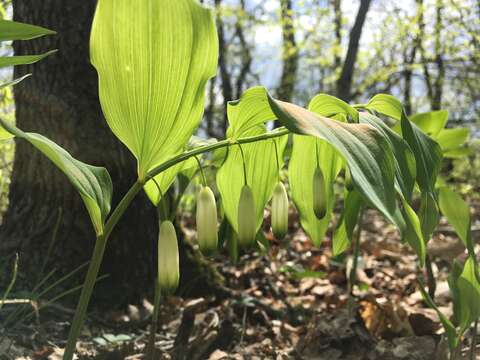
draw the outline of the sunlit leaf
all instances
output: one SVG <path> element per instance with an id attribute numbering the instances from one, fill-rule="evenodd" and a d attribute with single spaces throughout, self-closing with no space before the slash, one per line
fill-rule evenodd
<path id="1" fill-rule="evenodd" d="M 400 121 L 401 125 L 402 137 L 409 145 L 415 156 L 417 181 L 422 191 L 433 193 L 434 186 L 440 168 L 442 157 L 442 151 L 439 145 L 431 138 L 427 135 L 416 125 L 411 122 L 406 116 L 402 105 L 398 99 L 390 95 L 380 94 L 372 98 L 365 107 L 396 120 Z"/>
<path id="2" fill-rule="evenodd" d="M 229 132 L 229 137 L 235 139 L 243 135 L 247 131 L 252 128 L 261 125 L 270 120 L 277 119 L 268 105 L 264 87 L 252 87 L 244 92 L 241 96 L 239 100 L 231 101 L 229 103 L 227 109 L 228 118 L 231 125 Z"/>
<path id="3" fill-rule="evenodd" d="M 469 206 L 458 194 L 446 187 L 441 187 L 439 190 L 439 204 L 440 210 L 447 219 L 448 221 L 453 227 L 460 238 L 463 242 L 468 251 L 471 256 L 475 256 L 474 248 L 472 239 L 470 210 Z"/>
<path id="4" fill-rule="evenodd" d="M 109 125 L 118 138 L 127 146 L 137 159 L 139 178 L 143 179 L 149 170 L 183 149 L 201 120 L 204 108 L 205 86 L 208 79 L 216 74 L 218 51 L 218 42 L 212 12 L 193 0 L 158 1 L 146 0 L 133 3 L 129 0 L 99 0 L 91 34 L 91 59 L 99 75 L 99 91 L 102 107 Z"/>
<path id="5" fill-rule="evenodd" d="M 173 166 L 162 172 L 154 177 L 154 180 L 150 180 L 145 184 L 144 189 L 151 202 L 156 206 L 158 205 L 161 198 L 161 194 L 165 195 L 168 190 L 175 180 L 175 179 L 180 172 L 190 169 L 195 169 L 198 165 L 194 158 L 190 158 Z"/>
<path id="6" fill-rule="evenodd" d="M 103 231 L 104 222 L 110 210 L 112 193 L 112 184 L 111 179 L 106 169 L 102 167 L 97 167 L 89 165 L 75 159 L 66 151 L 55 143 L 40 134 L 32 133 L 26 133 L 12 125 L 0 119 L 0 125 L 17 137 L 26 140 L 41 152 L 48 158 L 64 173 L 71 183 L 81 196 L 85 204 L 96 232 L 100 235 Z"/>
<path id="7" fill-rule="evenodd" d="M 383 134 L 384 137 L 389 143 L 394 155 L 395 165 L 395 179 L 397 188 L 410 203 L 412 195 L 415 182 L 416 174 L 416 164 L 414 155 L 408 144 L 396 133 L 377 117 L 362 111 L 359 117 L 360 122 L 371 125 Z"/>
<path id="8" fill-rule="evenodd" d="M 438 135 L 436 139 L 440 146 L 444 152 L 455 150 L 462 147 L 468 140 L 470 136 L 470 129 L 466 128 L 456 128 L 452 129 L 443 129 Z"/>
<path id="9" fill-rule="evenodd" d="M 258 230 L 263 220 L 264 208 L 267 203 L 270 199 L 275 185 L 278 181 L 278 172 L 275 153 L 275 146 L 273 140 L 266 140 L 253 143 L 243 144 L 242 149 L 245 155 L 247 183 L 252 189 L 256 212 L 250 216 L 254 216 L 256 221 L 256 230 Z M 241 190 L 244 184 L 244 174 L 242 158 L 240 149 L 237 144 L 229 148 L 227 158 L 217 173 L 217 185 L 221 195 L 223 208 L 226 216 L 235 231 L 238 232 L 238 207 Z M 244 133 L 245 136 L 251 136 L 265 133 L 267 129 L 262 125 L 258 125 Z M 282 154 L 288 139 L 286 135 L 277 140 L 277 148 L 280 154 Z"/>
<path id="10" fill-rule="evenodd" d="M 327 117 L 331 117 L 336 115 L 340 113 L 351 117 L 354 122 L 359 122 L 359 114 L 357 110 L 345 102 L 337 98 L 327 94 L 318 94 L 310 101 L 309 108 L 312 111 L 323 116 Z"/>
<path id="11" fill-rule="evenodd" d="M 419 259 L 420 265 L 423 266 L 425 261 L 426 253 L 426 245 L 425 241 L 423 237 L 422 229 L 420 221 L 417 215 L 405 199 L 402 198 L 402 212 L 403 218 L 405 222 L 405 227 L 403 230 L 403 237 L 408 243 L 415 251 Z"/>
<path id="12" fill-rule="evenodd" d="M 43 54 L 37 55 L 14 56 L 12 56 L 0 57 L 0 68 L 11 66 L 30 64 L 31 64 L 35 63 L 56 52 L 58 50 L 52 50 Z"/>
<path id="13" fill-rule="evenodd" d="M 332 241 L 333 255 L 336 256 L 347 250 L 351 243 L 353 238 L 353 232 L 356 224 L 358 223 L 360 211 L 362 204 L 362 199 L 360 195 L 357 191 L 352 191 L 347 193 L 344 202 L 344 208 L 338 225 L 334 233 Z"/>
<path id="14" fill-rule="evenodd" d="M 293 135 L 293 147 L 288 170 L 292 198 L 299 213 L 302 226 L 317 247 L 322 241 L 330 221 L 335 201 L 334 195 L 333 182 L 342 168 L 343 160 L 335 149 L 329 143 L 311 136 Z M 317 166 L 321 168 L 323 173 L 326 186 L 326 215 L 320 221 L 314 213 L 313 181 L 314 173 Z"/>
<path id="15" fill-rule="evenodd" d="M 469 256 L 464 265 L 463 271 L 457 281 L 460 299 L 461 299 L 462 312 L 468 312 L 468 316 L 462 316 L 461 331 L 462 332 L 468 328 L 471 323 L 480 317 L 480 285 L 476 271 L 475 257 Z"/>
<path id="16" fill-rule="evenodd" d="M 275 100 L 269 96 L 270 106 L 281 122 L 290 130 L 295 133 L 315 136 L 329 143 L 343 156 L 349 167 L 353 182 L 360 193 L 367 199 L 391 221 L 395 220 L 393 215 L 396 207 L 394 184 L 394 160 L 392 152 L 387 141 L 380 132 L 370 125 L 364 124 L 348 124 L 326 118 L 292 104 Z"/>
<path id="17" fill-rule="evenodd" d="M 438 110 L 424 113 L 420 113 L 409 117 L 410 120 L 417 125 L 420 129 L 431 137 L 435 138 L 441 130 L 443 130 L 448 120 L 448 111 L 444 110 Z"/>
<path id="18" fill-rule="evenodd" d="M 51 35 L 56 34 L 56 32 L 42 27 L 23 23 L 1 19 L 0 20 L 0 41 L 15 40 L 27 40 L 37 38 L 46 35 Z"/>

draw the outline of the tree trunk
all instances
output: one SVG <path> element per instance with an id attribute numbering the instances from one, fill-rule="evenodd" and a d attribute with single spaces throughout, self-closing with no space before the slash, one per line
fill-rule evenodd
<path id="1" fill-rule="evenodd" d="M 287 102 L 291 101 L 294 89 L 298 64 L 298 50 L 295 38 L 295 29 L 293 19 L 292 0 L 280 0 L 281 10 L 281 20 L 283 44 L 283 67 L 280 84 L 277 93 L 279 99 Z"/>
<path id="2" fill-rule="evenodd" d="M 117 203 L 136 179 L 136 165 L 133 157 L 121 143 L 114 137 L 103 118 L 98 97 L 97 75 L 89 60 L 89 36 L 96 0 L 13 0 L 14 20 L 44 26 L 57 31 L 58 35 L 30 41 L 19 41 L 14 43 L 15 54 L 39 53 L 54 48 L 60 49 L 57 53 L 33 66 L 16 67 L 15 78 L 32 71 L 34 75 L 15 88 L 16 117 L 18 127 L 25 131 L 38 132 L 50 138 L 68 151 L 76 158 L 89 164 L 108 167 L 114 186 L 113 207 Z M 46 274 L 41 271 L 45 266 L 47 272 L 54 268 L 59 270 L 57 275 L 64 275 L 91 258 L 95 237 L 87 212 L 80 197 L 66 179 L 46 158 L 24 141 L 17 141 L 9 199 L 9 206 L 0 229 L 0 255 L 2 260 L 18 251 L 20 258 L 20 269 L 28 281 L 20 285 L 29 290 Z M 131 205 L 110 238 L 100 274 L 109 274 L 108 278 L 98 283 L 95 292 L 97 299 L 115 299 L 115 304 L 121 304 L 152 292 L 156 270 L 155 259 L 158 228 L 155 211 L 143 193 Z M 49 251 L 54 226 L 60 210 L 62 214 L 55 243 Z M 74 281 L 67 282 L 69 289 L 83 280 L 84 271 Z"/>
<path id="3" fill-rule="evenodd" d="M 356 60 L 359 48 L 359 44 L 363 28 L 370 5 L 371 0 L 361 0 L 354 24 L 350 32 L 349 42 L 347 52 L 340 75 L 337 81 L 337 96 L 347 102 L 351 100 L 351 89 Z"/>

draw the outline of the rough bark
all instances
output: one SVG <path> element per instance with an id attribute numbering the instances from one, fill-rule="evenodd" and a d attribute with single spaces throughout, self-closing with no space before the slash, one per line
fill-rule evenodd
<path id="1" fill-rule="evenodd" d="M 298 64 L 298 50 L 295 38 L 295 31 L 293 15 L 292 4 L 292 0 L 280 0 L 281 10 L 281 20 L 283 44 L 282 52 L 283 62 L 283 68 L 279 87 L 277 93 L 278 98 L 284 101 L 291 101 L 294 89 Z"/>
<path id="2" fill-rule="evenodd" d="M 356 61 L 359 48 L 359 44 L 363 28 L 370 5 L 371 0 L 361 0 L 354 24 L 350 32 L 348 48 L 347 51 L 340 75 L 337 81 L 337 96 L 345 101 L 351 101 L 351 90 Z"/>
<path id="3" fill-rule="evenodd" d="M 33 72 L 34 76 L 15 88 L 16 114 L 17 124 L 22 130 L 41 133 L 61 145 L 75 157 L 89 164 L 108 167 L 114 186 L 114 206 L 136 179 L 136 165 L 133 157 L 112 134 L 103 118 L 97 91 L 97 75 L 89 61 L 88 41 L 96 0 L 14 0 L 14 20 L 40 25 L 56 30 L 58 35 L 30 41 L 14 42 L 15 54 L 39 53 L 56 47 L 60 51 L 34 66 L 16 67 L 15 74 L 16 78 L 28 72 Z M 20 254 L 20 269 L 27 281 L 20 285 L 30 289 L 42 276 L 40 270 L 46 262 L 45 270 L 58 269 L 58 275 L 65 274 L 90 259 L 95 238 L 88 216 L 80 197 L 59 171 L 38 152 L 25 142 L 17 141 L 9 199 L 9 206 L 0 229 L 0 257 L 4 259 L 15 252 Z M 110 276 L 98 284 L 95 290 L 98 299 L 115 299 L 115 305 L 130 301 L 153 291 L 152 286 L 155 274 L 155 258 L 158 227 L 154 209 L 142 193 L 132 204 L 114 231 L 107 247 L 101 273 Z M 55 243 L 49 254 L 50 239 L 61 208 L 62 214 Z M 68 286 L 72 287 L 83 280 L 83 272 L 74 282 L 70 281 Z"/>

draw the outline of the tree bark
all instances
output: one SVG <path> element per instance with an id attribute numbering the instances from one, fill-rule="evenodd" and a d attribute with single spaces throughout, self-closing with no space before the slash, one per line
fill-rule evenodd
<path id="1" fill-rule="evenodd" d="M 361 0 L 354 24 L 350 32 L 349 41 L 347 52 L 340 75 L 337 81 L 337 96 L 345 101 L 351 101 L 351 90 L 356 60 L 359 48 L 359 44 L 363 28 L 370 5 L 371 0 Z"/>
<path id="2" fill-rule="evenodd" d="M 283 67 L 280 84 L 277 93 L 278 98 L 284 101 L 291 101 L 294 89 L 296 78 L 296 74 L 298 66 L 298 50 L 295 38 L 295 31 L 292 6 L 292 0 L 280 0 L 281 10 L 281 19 L 283 43 Z"/>
<path id="3" fill-rule="evenodd" d="M 114 185 L 113 207 L 136 179 L 136 162 L 128 150 L 114 137 L 103 118 L 98 97 L 97 75 L 89 60 L 89 36 L 96 0 L 13 0 L 14 20 L 43 26 L 57 31 L 57 35 L 31 41 L 14 42 L 15 54 L 39 53 L 54 48 L 60 49 L 57 53 L 34 65 L 15 68 L 15 78 L 32 71 L 34 76 L 15 87 L 16 119 L 18 127 L 25 131 L 38 132 L 50 138 L 68 151 L 76 158 L 89 164 L 107 167 Z M 62 174 L 46 158 L 24 141 L 17 141 L 9 198 L 9 206 L 0 229 L 0 257 L 4 259 L 18 251 L 20 258 L 20 269 L 26 280 L 21 286 L 30 290 L 43 276 L 41 269 L 58 269 L 58 276 L 66 274 L 90 259 L 95 239 L 87 212 L 80 197 Z M 156 268 L 156 252 L 158 228 L 155 210 L 144 194 L 140 194 L 127 211 L 110 238 L 100 274 L 109 274 L 108 278 L 97 284 L 95 291 L 98 300 L 108 300 L 108 305 L 124 303 L 152 293 Z M 60 220 L 56 240 L 49 252 L 53 229 L 60 210 L 63 214 Z M 68 284 L 69 289 L 83 281 L 84 272 L 75 279 L 69 279 Z"/>

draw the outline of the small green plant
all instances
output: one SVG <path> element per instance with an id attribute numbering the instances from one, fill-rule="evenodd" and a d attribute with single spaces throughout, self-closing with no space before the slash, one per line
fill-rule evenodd
<path id="1" fill-rule="evenodd" d="M 278 179 L 284 164 L 284 151 L 291 134 L 293 146 L 288 168 L 288 177 L 293 200 L 299 212 L 301 224 L 315 245 L 320 245 L 332 216 L 335 201 L 333 185 L 343 170 L 346 176 L 345 206 L 333 238 L 333 251 L 336 256 L 349 248 L 365 207 L 375 208 L 398 229 L 402 237 L 416 252 L 420 267 L 426 263 L 426 244 L 438 222 L 440 210 L 449 219 L 468 249 L 469 258 L 459 275 L 452 276 L 452 291 L 458 293 L 459 332 L 441 315 L 453 355 L 460 335 L 480 314 L 478 299 L 480 295 L 478 268 L 469 231 L 470 219 L 464 208 L 466 204 L 448 189 L 436 187 L 442 156 L 460 150 L 448 142 L 454 135 L 443 128 L 446 122 L 445 113 L 408 117 L 400 101 L 390 95 L 378 94 L 364 104 L 351 105 L 327 94 L 319 94 L 313 98 L 307 108 L 274 99 L 264 87 L 251 87 L 238 99 L 229 103 L 227 112 L 229 124 L 227 139 L 188 143 L 202 119 L 206 82 L 216 74 L 218 51 L 217 34 L 211 12 L 193 0 L 133 2 L 126 0 L 99 0 L 91 32 L 91 60 L 99 75 L 99 94 L 106 120 L 113 132 L 136 157 L 138 178 L 112 212 L 110 207 L 113 186 L 107 169 L 82 163 L 51 141 L 39 134 L 27 133 L 0 119 L 5 137 L 15 136 L 28 142 L 47 157 L 64 173 L 83 199 L 97 236 L 95 247 L 70 331 L 64 359 L 72 359 L 107 243 L 112 231 L 136 195 L 144 189 L 161 216 L 158 247 L 158 275 L 155 292 L 155 310 L 152 325 L 154 335 L 161 295 L 175 289 L 178 284 L 178 251 L 175 228 L 163 209 L 163 196 L 180 172 L 196 167 L 202 154 L 227 149 L 217 171 L 216 180 L 225 217 L 223 231 L 231 234 L 227 239 L 232 258 L 236 258 L 239 246 L 247 248 L 259 243 L 265 205 L 273 198 L 273 225 L 276 237 L 282 237 L 286 230 L 285 217 L 288 212 L 288 204 Z M 206 187 L 199 194 L 198 212 L 199 242 L 202 249 L 212 250 L 217 243 L 216 205 Z M 13 60 L 9 64 L 39 60 L 48 54 Z M 278 119 L 283 127 L 269 132 L 266 123 Z M 415 195 L 421 198 L 421 207 L 417 212 L 412 206 Z M 49 34 L 49 31 L 30 28 L 33 32 L 30 37 Z M 462 213 L 450 210 L 462 206 Z M 358 254 L 358 238 L 354 247 Z M 204 176 L 202 186 L 208 186 Z"/>

